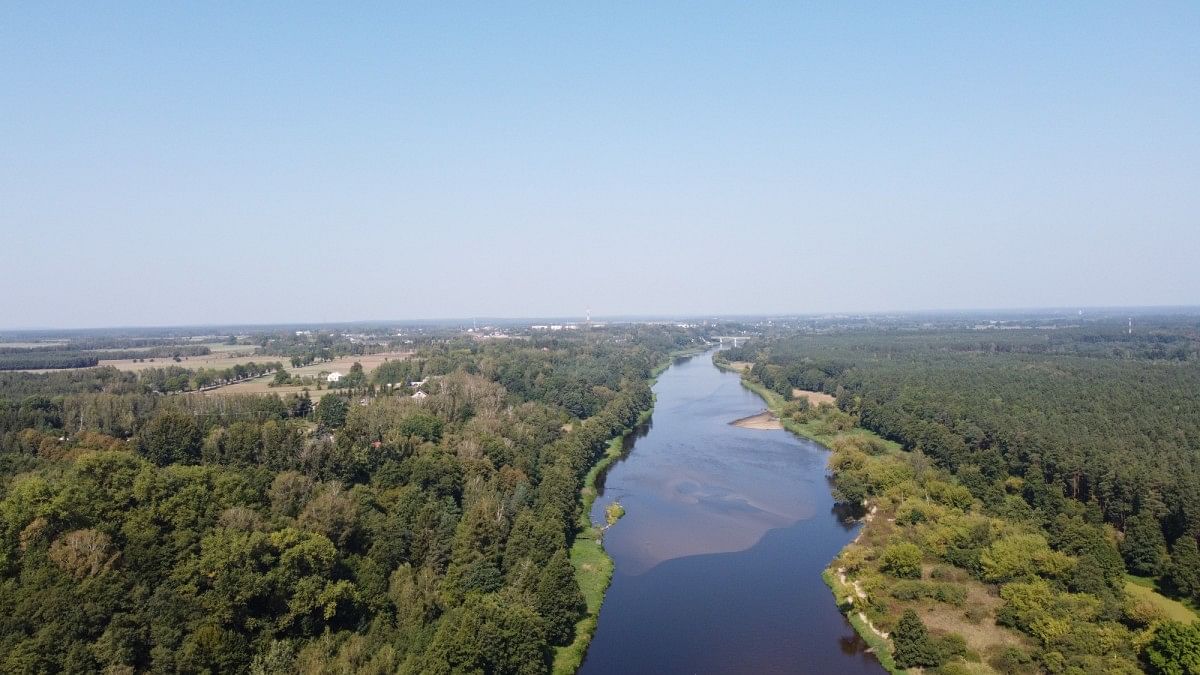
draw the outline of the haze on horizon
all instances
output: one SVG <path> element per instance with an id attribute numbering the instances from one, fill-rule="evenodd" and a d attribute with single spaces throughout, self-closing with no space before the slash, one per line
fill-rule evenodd
<path id="1" fill-rule="evenodd" d="M 1195 305 L 1200 292 L 1200 66 L 1200 4 L 1168 1 L 1151 5 L 1104 3 L 802 7 L 774 4 L 619 3 L 378 7 L 352 14 L 321 5 L 9 4 L 0 9 L 0 88 L 0 328 L 257 323 L 484 316 L 679 315 L 1066 306 Z"/>

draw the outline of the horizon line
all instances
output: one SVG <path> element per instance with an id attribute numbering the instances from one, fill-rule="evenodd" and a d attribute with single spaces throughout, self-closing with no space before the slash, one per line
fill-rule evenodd
<path id="1" fill-rule="evenodd" d="M 597 315 L 592 317 L 591 323 L 623 322 L 628 323 L 705 319 L 727 320 L 746 319 L 788 319 L 851 316 L 861 317 L 993 313 L 1113 312 L 1118 310 L 1142 313 L 1155 310 L 1184 315 L 1190 310 L 1200 314 L 1200 305 L 1165 305 L 1107 305 L 945 308 L 931 308 L 892 310 L 838 310 L 818 312 L 696 313 L 646 313 Z M 14 333 L 192 329 L 209 328 L 255 328 L 260 329 L 305 326 L 337 326 L 444 325 L 476 321 L 496 321 L 509 322 L 561 320 L 570 318 L 572 323 L 587 323 L 583 315 L 565 314 L 547 314 L 543 315 L 519 316 L 479 315 L 469 316 L 399 319 L 358 319 L 339 321 L 293 321 L 256 323 L 236 322 L 223 323 L 135 324 L 78 327 L 44 326 L 0 328 L 0 334 Z"/>

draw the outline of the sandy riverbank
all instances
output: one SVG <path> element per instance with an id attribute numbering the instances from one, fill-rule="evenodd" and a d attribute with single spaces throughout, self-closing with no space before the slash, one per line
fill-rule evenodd
<path id="1" fill-rule="evenodd" d="M 765 430 L 784 429 L 783 425 L 777 417 L 769 411 L 763 411 L 763 412 L 747 417 L 736 420 L 730 423 L 734 426 L 752 429 Z"/>

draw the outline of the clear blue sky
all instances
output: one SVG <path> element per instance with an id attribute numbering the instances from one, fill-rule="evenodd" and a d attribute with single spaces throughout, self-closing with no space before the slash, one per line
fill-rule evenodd
<path id="1" fill-rule="evenodd" d="M 1200 3 L 643 3 L 424 3 L 420 6 L 237 3 L 7 2 L 0 15 L 0 328 L 582 314 L 715 313 L 1200 303 Z"/>

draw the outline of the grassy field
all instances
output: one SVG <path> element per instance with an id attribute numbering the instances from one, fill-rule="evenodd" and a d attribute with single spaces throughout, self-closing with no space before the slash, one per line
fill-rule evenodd
<path id="1" fill-rule="evenodd" d="M 1199 618 L 1196 612 L 1178 601 L 1166 597 L 1157 592 L 1153 579 L 1131 575 L 1126 575 L 1126 592 L 1132 597 L 1148 603 L 1162 611 L 1167 618 L 1184 623 L 1195 621 Z"/>
<path id="2" fill-rule="evenodd" d="M 26 341 L 28 342 L 14 341 L 8 342 L 4 341 L 0 341 L 0 348 L 23 349 L 30 349 L 54 346 L 62 346 L 67 344 L 68 340 L 49 340 L 45 341 Z"/>
<path id="3" fill-rule="evenodd" d="M 387 360 L 408 358 L 412 352 L 387 352 L 377 354 L 343 357 L 326 362 L 318 363 L 298 368 L 292 368 L 284 357 L 273 357 L 268 360 L 281 360 L 290 375 L 304 377 L 316 377 L 322 374 L 336 371 L 346 374 L 355 362 L 361 363 L 365 372 L 369 373 Z M 283 395 L 302 392 L 306 387 L 300 386 L 269 387 L 274 375 L 267 375 L 255 379 L 241 382 L 211 390 L 209 394 L 268 394 L 273 393 Z M 327 388 L 317 391 L 315 386 L 308 387 L 311 397 L 318 398 L 328 393 Z"/>
<path id="4" fill-rule="evenodd" d="M 222 369 L 250 362 L 287 361 L 282 357 L 256 354 L 257 348 L 253 346 L 216 343 L 202 345 L 210 348 L 213 353 L 201 356 L 180 357 L 179 363 L 170 357 L 159 357 L 137 361 L 130 359 L 100 359 L 98 366 L 111 366 L 123 371 L 138 372 L 151 368 L 160 368 L 170 366 L 178 366 L 194 370 L 203 368 Z M 79 368 L 67 368 L 63 369 L 32 369 L 21 371 L 37 373 L 79 370 Z M 97 352 L 124 350 L 93 350 Z"/>
<path id="5" fill-rule="evenodd" d="M 171 366 L 178 366 L 192 370 L 206 369 L 224 369 L 251 362 L 287 361 L 281 357 L 256 354 L 256 347 L 240 346 L 235 349 L 228 349 L 229 345 L 218 345 L 225 348 L 208 355 L 184 357 L 178 362 L 169 357 L 162 357 L 135 362 L 131 359 L 108 360 L 103 358 L 98 365 L 103 366 L 112 366 L 124 371 L 138 372 L 150 368 L 159 368 Z"/>

